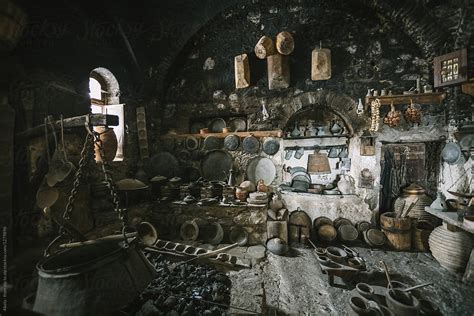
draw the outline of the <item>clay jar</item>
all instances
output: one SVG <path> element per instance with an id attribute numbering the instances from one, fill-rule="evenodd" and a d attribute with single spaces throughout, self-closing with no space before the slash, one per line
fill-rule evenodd
<path id="1" fill-rule="evenodd" d="M 100 134 L 100 139 L 102 143 L 102 146 L 104 154 L 104 159 L 109 162 L 115 158 L 118 144 L 116 135 L 113 129 L 108 127 L 98 126 L 93 129 Z M 94 145 L 95 157 L 96 162 L 102 162 L 98 145 Z"/>
<path id="2" fill-rule="evenodd" d="M 257 191 L 260 192 L 268 192 L 268 188 L 265 184 L 263 179 L 261 179 L 257 181 Z"/>
<path id="3" fill-rule="evenodd" d="M 239 201 L 244 202 L 247 200 L 248 192 L 247 190 L 242 187 L 236 187 L 236 189 L 235 193 L 236 197 Z"/>
<path id="4" fill-rule="evenodd" d="M 284 205 L 281 199 L 275 194 L 274 194 L 271 201 L 270 201 L 269 205 L 271 210 L 276 211 L 274 212 L 278 211 L 284 207 Z"/>

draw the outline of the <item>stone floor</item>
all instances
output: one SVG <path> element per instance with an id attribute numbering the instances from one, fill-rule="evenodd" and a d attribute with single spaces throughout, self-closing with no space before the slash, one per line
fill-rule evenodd
<path id="1" fill-rule="evenodd" d="M 462 275 L 452 274 L 440 266 L 429 253 L 396 252 L 383 250 L 353 247 L 366 261 L 368 270 L 347 283 L 336 277 L 334 286 L 329 285 L 327 276 L 322 273 L 313 250 L 306 248 L 292 248 L 288 256 L 278 256 L 266 251 L 263 246 L 254 246 L 250 247 L 239 247 L 226 251 L 239 257 L 241 261 L 251 268 L 244 268 L 239 270 L 227 272 L 232 281 L 231 294 L 231 305 L 265 315 L 296 315 L 300 314 L 311 315 L 349 315 L 347 303 L 351 292 L 359 281 L 374 285 L 386 286 L 385 276 L 379 261 L 384 260 L 389 268 L 392 279 L 403 282 L 411 286 L 431 281 L 435 285 L 414 291 L 416 295 L 430 300 L 438 306 L 443 315 L 474 315 L 474 285 L 461 282 Z M 23 256 L 37 259 L 28 261 L 18 258 L 24 267 L 22 271 L 32 271 L 34 264 L 42 254 L 42 248 L 38 248 L 38 253 Z M 229 313 L 234 314 L 249 314 L 249 312 L 230 308 Z M 23 279 L 26 286 L 34 275 L 25 273 Z M 207 245 L 211 250 L 216 247 Z M 10 301 L 11 306 L 16 305 Z"/>
<path id="2" fill-rule="evenodd" d="M 228 273 L 232 281 L 231 300 L 231 305 L 267 315 L 303 314 L 310 315 L 348 315 L 348 301 L 350 293 L 358 282 L 364 282 L 374 285 L 386 285 L 385 276 L 381 267 L 380 260 L 385 261 L 389 269 L 392 279 L 403 282 L 411 286 L 433 281 L 434 285 L 413 291 L 415 295 L 430 300 L 437 305 L 443 315 L 474 315 L 474 286 L 461 282 L 461 275 L 452 274 L 443 268 L 427 253 L 394 252 L 381 250 L 373 250 L 366 248 L 354 247 L 367 262 L 367 271 L 347 283 L 336 277 L 334 286 L 329 285 L 327 276 L 322 273 L 313 250 L 300 248 L 292 250 L 291 254 L 287 256 L 279 256 L 268 253 L 266 258 L 259 263 L 253 265 L 251 269 L 244 269 Z M 231 313 L 238 314 L 243 312 L 231 309 Z"/>

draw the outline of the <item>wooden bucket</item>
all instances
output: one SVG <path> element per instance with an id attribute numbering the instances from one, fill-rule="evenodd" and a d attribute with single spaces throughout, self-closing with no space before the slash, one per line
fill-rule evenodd
<path id="1" fill-rule="evenodd" d="M 383 232 L 387 238 L 387 243 L 393 248 L 397 250 L 410 250 L 411 248 L 412 237 L 411 230 L 411 218 L 407 217 L 402 217 L 396 218 L 397 214 L 394 212 L 390 212 L 380 215 L 380 224 Z"/>

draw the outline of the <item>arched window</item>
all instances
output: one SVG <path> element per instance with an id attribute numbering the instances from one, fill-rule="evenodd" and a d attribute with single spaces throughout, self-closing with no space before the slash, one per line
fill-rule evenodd
<path id="1" fill-rule="evenodd" d="M 113 127 L 117 138 L 118 145 L 116 155 L 113 161 L 119 161 L 123 160 L 124 133 L 125 129 L 124 118 L 124 105 L 119 103 L 119 87 L 118 82 L 113 74 L 108 69 L 100 67 L 93 70 L 90 74 L 89 83 L 89 87 L 91 103 L 91 112 L 93 113 L 117 115 L 119 118 L 119 125 Z"/>

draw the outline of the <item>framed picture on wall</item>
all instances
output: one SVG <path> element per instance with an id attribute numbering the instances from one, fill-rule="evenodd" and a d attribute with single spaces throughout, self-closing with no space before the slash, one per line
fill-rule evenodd
<path id="1" fill-rule="evenodd" d="M 460 50 L 456 51 L 440 56 L 434 57 L 434 88 L 439 87 L 446 86 L 463 82 L 467 81 L 468 74 L 467 69 L 467 51 L 465 48 Z"/>

